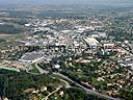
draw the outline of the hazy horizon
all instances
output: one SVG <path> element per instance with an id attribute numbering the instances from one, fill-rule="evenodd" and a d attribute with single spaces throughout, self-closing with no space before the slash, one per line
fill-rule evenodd
<path id="1" fill-rule="evenodd" d="M 2 5 L 9 4 L 7 5 L 12 4 L 20 4 L 18 5 L 25 4 L 36 4 L 34 5 L 43 4 L 54 4 L 52 5 L 56 4 L 54 5 L 70 4 L 84 4 L 99 5 L 133 5 L 133 0 L 0 0 L 0 4 Z"/>

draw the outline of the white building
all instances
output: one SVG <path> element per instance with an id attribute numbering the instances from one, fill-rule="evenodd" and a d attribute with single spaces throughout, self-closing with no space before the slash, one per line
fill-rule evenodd
<path id="1" fill-rule="evenodd" d="M 96 39 L 91 37 L 86 37 L 88 38 L 84 39 L 87 44 L 92 48 L 96 48 L 99 44 L 99 43 Z"/>

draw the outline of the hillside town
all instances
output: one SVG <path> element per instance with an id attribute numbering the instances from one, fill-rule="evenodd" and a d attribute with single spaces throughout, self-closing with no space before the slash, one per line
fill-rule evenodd
<path id="1" fill-rule="evenodd" d="M 58 6 L 51 6 L 49 5 L 45 7 L 45 11 L 46 15 L 44 16 L 43 10 L 43 6 L 35 7 L 35 8 L 25 5 L 25 9 L 18 5 L 18 10 L 13 8 L 9 10 L 9 8 L 3 9 L 2 10 L 0 6 L 0 100 L 133 100 L 133 17 L 133 13 L 131 8 L 121 8 L 121 10 L 116 7 L 115 9 L 111 10 L 112 8 L 105 9 L 101 8 L 97 10 L 95 9 L 88 10 L 85 6 L 77 8 L 74 6 L 61 6 L 62 9 L 58 8 Z M 33 12 L 27 12 L 32 8 Z M 78 10 L 83 9 L 84 11 Z"/>

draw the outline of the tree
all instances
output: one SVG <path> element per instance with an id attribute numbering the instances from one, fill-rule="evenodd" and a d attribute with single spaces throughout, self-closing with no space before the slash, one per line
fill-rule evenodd
<path id="1" fill-rule="evenodd" d="M 1 77 L 0 75 L 0 97 L 3 98 L 6 94 L 6 89 L 8 85 L 8 78 L 7 77 L 2 75 Z"/>

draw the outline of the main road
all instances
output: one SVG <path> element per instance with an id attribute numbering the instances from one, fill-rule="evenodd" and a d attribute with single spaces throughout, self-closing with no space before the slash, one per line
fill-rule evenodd
<path id="1" fill-rule="evenodd" d="M 64 80 L 68 81 L 69 83 L 73 83 L 74 85 L 79 87 L 84 90 L 87 94 L 95 95 L 95 96 L 103 98 L 109 100 L 121 100 L 118 98 L 114 98 L 110 96 L 102 94 L 93 90 L 86 87 L 80 84 L 74 80 L 73 80 L 67 76 L 58 72 L 53 72 L 52 75 L 57 76 Z M 48 71 L 46 71 L 38 66 L 38 64 L 36 64 L 37 69 L 40 71 L 40 74 L 48 74 Z"/>
<path id="2" fill-rule="evenodd" d="M 69 81 L 69 82 L 74 84 L 84 90 L 87 94 L 91 94 L 96 96 L 99 97 L 109 100 L 121 100 L 118 98 L 114 98 L 100 93 L 87 88 L 75 81 L 64 75 L 60 73 L 57 73 L 53 72 L 53 76 L 54 75 L 61 77 L 66 80 Z"/>

